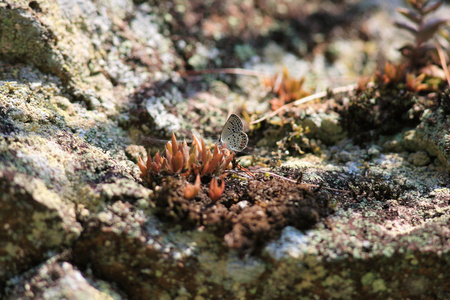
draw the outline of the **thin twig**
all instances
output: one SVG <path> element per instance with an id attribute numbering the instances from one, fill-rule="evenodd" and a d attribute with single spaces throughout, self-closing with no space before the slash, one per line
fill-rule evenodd
<path id="1" fill-rule="evenodd" d="M 442 49 L 438 43 L 436 42 L 435 41 L 435 45 L 437 49 L 442 67 L 444 71 L 446 78 L 447 81 L 449 86 L 450 86 L 450 75 L 445 57 L 445 54 L 444 54 Z"/>
<path id="2" fill-rule="evenodd" d="M 253 175 L 249 175 L 248 172 L 241 170 L 229 169 L 231 170 L 225 170 L 224 173 L 240 175 L 244 174 L 247 176 L 242 176 L 248 179 L 254 178 L 254 176 Z"/>
<path id="3" fill-rule="evenodd" d="M 294 183 L 297 183 L 297 180 L 294 180 L 277 174 L 269 171 L 259 170 L 255 170 L 255 172 L 260 173 L 268 174 L 272 176 L 277 177 L 284 180 Z"/>
<path id="4" fill-rule="evenodd" d="M 268 114 L 261 118 L 254 121 L 250 122 L 250 124 L 255 124 L 263 121 L 276 115 L 280 112 L 289 108 L 293 106 L 299 105 L 311 101 L 318 99 L 323 98 L 328 95 L 328 92 L 324 91 L 325 92 L 320 92 L 294 101 L 284 105 L 276 110 Z M 333 94 L 349 92 L 354 90 L 359 86 L 356 84 L 351 84 L 353 85 L 344 86 L 335 88 L 331 90 L 332 95 Z"/>
<path id="5" fill-rule="evenodd" d="M 251 172 L 264 174 L 268 174 L 274 177 L 280 178 L 280 179 L 288 181 L 293 183 L 297 183 L 299 181 L 291 179 L 277 174 L 269 171 L 259 170 L 252 170 Z M 346 191 L 332 188 L 326 187 L 323 186 L 323 183 L 320 185 L 305 183 L 301 183 L 304 185 L 311 187 L 320 188 L 325 189 L 331 191 L 343 193 L 349 193 L 349 191 Z"/>
<path id="6" fill-rule="evenodd" d="M 270 75 L 262 73 L 257 71 L 240 68 L 220 68 L 218 69 L 190 70 L 182 71 L 178 72 L 182 76 L 192 76 L 206 74 L 231 74 L 252 76 L 259 77 L 269 77 Z M 325 97 L 329 93 L 326 91 L 317 93 L 294 101 L 284 105 L 276 110 L 261 118 L 257 120 L 250 122 L 250 124 L 255 124 L 272 117 L 282 111 L 290 107 L 302 104 L 311 101 Z M 357 84 L 354 84 L 335 88 L 331 90 L 331 94 L 343 93 L 355 90 L 358 86 Z"/>
<path id="7" fill-rule="evenodd" d="M 195 70 L 191 70 L 181 71 L 178 73 L 182 76 L 191 76 L 207 74 L 229 74 L 242 75 L 259 77 L 263 77 L 270 76 L 261 72 L 240 68 L 221 68 L 217 69 L 213 69 Z"/>

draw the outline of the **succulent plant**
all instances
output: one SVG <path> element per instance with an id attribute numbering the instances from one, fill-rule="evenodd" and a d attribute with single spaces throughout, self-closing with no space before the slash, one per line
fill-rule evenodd
<path id="1" fill-rule="evenodd" d="M 394 86 L 398 84 L 407 89 L 414 92 L 427 91 L 436 91 L 441 83 L 445 78 L 446 65 L 441 68 L 440 65 L 438 52 L 440 47 L 436 41 L 431 42 L 443 25 L 449 22 L 450 19 L 440 18 L 427 18 L 430 13 L 436 10 L 442 5 L 443 1 L 432 2 L 428 0 L 408 0 L 407 3 L 411 8 L 399 8 L 396 10 L 412 22 L 395 22 L 396 26 L 413 34 L 414 38 L 414 42 L 409 42 L 402 46 L 399 50 L 406 59 L 398 64 L 394 64 L 390 62 L 386 62 L 384 69 L 376 71 L 375 81 L 382 86 Z"/>
<path id="2" fill-rule="evenodd" d="M 407 3 L 412 8 L 399 8 L 396 10 L 412 22 L 413 23 L 397 22 L 394 24 L 399 28 L 403 29 L 413 34 L 415 41 L 406 44 L 400 48 L 401 54 L 408 59 L 409 67 L 412 69 L 418 69 L 428 64 L 427 58 L 428 60 L 427 54 L 436 50 L 436 46 L 430 42 L 443 25 L 447 24 L 450 19 L 446 18 L 426 18 L 430 13 L 435 11 L 442 5 L 443 1 L 441 0 L 434 2 L 427 0 L 408 0 Z"/>
<path id="3" fill-rule="evenodd" d="M 383 70 L 381 71 L 377 70 L 376 73 L 376 79 L 378 83 L 384 86 L 394 85 L 400 82 L 404 82 L 407 71 L 406 73 L 407 64 L 403 62 L 397 63 L 399 64 L 394 64 L 388 61 L 387 61 Z"/>
<path id="4" fill-rule="evenodd" d="M 435 38 L 440 31 L 442 27 L 450 22 L 450 18 L 428 18 L 429 14 L 435 11 L 442 5 L 443 1 L 441 0 L 435 2 L 427 0 L 408 0 L 407 2 L 410 8 L 399 8 L 396 10 L 411 22 L 395 22 L 396 26 L 409 32 L 414 36 L 414 41 L 405 44 L 399 50 L 406 59 L 408 75 L 406 79 L 407 88 L 414 91 L 429 90 L 436 90 L 439 83 L 434 80 L 425 80 L 428 78 L 437 78 L 444 80 L 446 76 L 445 71 L 448 72 L 446 60 L 441 57 L 443 53 L 438 53 L 441 47 Z"/>
<path id="5" fill-rule="evenodd" d="M 164 157 L 158 152 L 154 157 L 148 156 L 146 163 L 140 156 L 138 160 L 138 166 L 141 172 L 140 176 L 145 181 L 149 183 L 153 182 L 156 177 L 163 176 L 174 175 L 178 174 L 185 178 L 189 178 L 191 174 L 196 177 L 195 184 L 187 184 L 184 193 L 185 198 L 190 199 L 194 198 L 200 190 L 200 177 L 207 176 L 212 176 L 215 183 L 211 185 L 214 189 L 211 195 L 218 199 L 223 192 L 224 188 L 224 181 L 222 180 L 223 188 L 218 188 L 214 176 L 224 179 L 226 175 L 225 171 L 231 167 L 234 154 L 226 148 L 219 148 L 216 143 L 212 152 L 207 148 L 203 139 L 199 139 L 193 134 L 193 142 L 190 149 L 185 141 L 180 144 L 178 143 L 174 134 L 172 134 L 172 139 L 166 144 Z"/>
<path id="6" fill-rule="evenodd" d="M 198 175 L 197 174 L 196 179 L 194 184 L 187 184 L 184 191 L 184 198 L 188 199 L 189 200 L 193 199 L 199 193 L 201 186 L 200 175 Z"/>
<path id="7" fill-rule="evenodd" d="M 215 201 L 219 200 L 220 196 L 223 194 L 225 187 L 225 182 L 223 179 L 222 182 L 219 186 L 217 179 L 216 181 L 216 178 L 213 178 L 210 183 L 209 195 L 212 200 Z"/>
<path id="8" fill-rule="evenodd" d="M 310 92 L 306 90 L 303 86 L 305 81 L 305 76 L 299 79 L 295 79 L 290 76 L 288 69 L 284 66 L 283 72 L 272 77 L 263 77 L 262 83 L 278 96 L 270 101 L 272 110 L 276 110 L 277 109 L 285 104 L 293 101 L 307 96 L 311 94 Z"/>

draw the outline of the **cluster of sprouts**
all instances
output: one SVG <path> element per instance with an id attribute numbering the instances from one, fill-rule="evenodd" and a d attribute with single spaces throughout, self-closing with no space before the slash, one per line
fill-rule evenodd
<path id="1" fill-rule="evenodd" d="M 285 104 L 304 97 L 305 97 L 311 94 L 304 87 L 305 77 L 301 77 L 300 79 L 296 79 L 290 76 L 288 69 L 284 66 L 283 72 L 275 75 L 272 77 L 263 77 L 262 81 L 264 85 L 270 89 L 270 90 L 278 96 L 270 101 L 272 110 L 276 110 Z"/>
<path id="2" fill-rule="evenodd" d="M 225 188 L 223 179 L 226 175 L 225 171 L 231 167 L 234 154 L 225 148 L 219 148 L 216 144 L 212 153 L 206 146 L 203 139 L 198 139 L 194 134 L 192 146 L 190 148 L 185 141 L 178 143 L 174 134 L 172 134 L 172 139 L 166 145 L 164 155 L 156 153 L 153 158 L 149 155 L 146 161 L 139 157 L 138 161 L 138 165 L 141 172 L 140 176 L 145 181 L 149 183 L 154 182 L 158 177 L 166 175 L 179 175 L 187 179 L 191 178 L 195 178 L 195 184 L 187 184 L 184 193 L 185 198 L 192 199 L 197 195 L 201 188 L 201 184 L 200 178 L 206 176 L 212 177 L 210 185 L 210 197 L 216 201 L 220 198 Z M 222 180 L 222 185 L 218 184 L 216 177 Z"/>

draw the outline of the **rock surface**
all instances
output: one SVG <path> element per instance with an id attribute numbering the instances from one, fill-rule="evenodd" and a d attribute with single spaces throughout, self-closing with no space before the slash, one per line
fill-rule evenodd
<path id="1" fill-rule="evenodd" d="M 340 115 L 329 108 L 307 109 L 298 116 L 302 122 L 290 124 L 295 134 L 279 146 L 287 131 L 275 118 L 259 142 L 251 135 L 250 144 L 275 148 L 290 145 L 283 153 L 292 152 L 282 163 L 285 170 L 302 169 L 304 182 L 332 187 L 347 193 L 328 192 L 329 200 L 334 212 L 311 228 L 302 231 L 290 226 L 280 229 L 279 238 L 265 241 L 257 253 L 242 253 L 228 248 L 222 235 L 210 228 L 200 227 L 187 229 L 157 217 L 152 197 L 155 191 L 141 184 L 136 157 L 147 155 L 143 145 L 151 152 L 175 130 L 179 136 L 190 138 L 190 132 L 218 135 L 230 108 L 261 114 L 268 105 L 260 100 L 268 94 L 254 78 L 225 79 L 219 77 L 190 80 L 181 78 L 175 69 L 247 65 L 263 70 L 283 62 L 298 71 L 309 65 L 311 77 L 345 73 L 352 75 L 347 64 L 364 61 L 376 42 L 370 39 L 353 41 L 339 30 L 362 20 L 348 20 L 347 9 L 367 9 L 349 4 L 337 5 L 327 1 L 316 4 L 306 1 L 262 1 L 258 6 L 227 1 L 89 1 L 6 0 L 0 5 L 0 295 L 8 299 L 190 299 L 377 298 L 446 299 L 450 294 L 450 167 L 450 116 L 442 109 L 424 112 L 418 124 L 361 146 L 353 143 L 341 122 Z M 323 52 L 307 63 L 297 58 L 330 42 L 327 54 L 347 57 L 335 61 L 333 68 L 328 69 Z M 379 14 L 369 20 L 371 25 L 385 23 Z M 352 51 L 351 63 L 345 53 L 356 48 L 362 52 Z M 325 79 L 315 85 L 328 87 L 329 81 Z M 241 158 L 242 165 L 253 160 L 248 156 Z M 373 25 L 365 34 L 376 36 Z M 329 41 L 335 33 L 341 40 Z M 374 67 L 369 62 L 360 69 Z M 389 34 L 381 28 L 381 36 Z M 281 39 L 285 45 L 275 45 Z M 309 152 L 299 158 L 294 155 Z"/>

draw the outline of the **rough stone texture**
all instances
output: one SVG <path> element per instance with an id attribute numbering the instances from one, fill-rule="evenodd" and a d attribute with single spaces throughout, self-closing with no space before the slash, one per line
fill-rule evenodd
<path id="1" fill-rule="evenodd" d="M 125 298 L 125 295 L 118 292 L 114 286 L 104 281 L 93 278 L 85 273 L 83 274 L 67 262 L 60 263 L 56 262 L 60 256 L 58 255 L 43 264 L 26 272 L 19 280 L 15 280 L 13 291 L 10 292 L 13 296 L 6 297 L 6 299 L 18 299 L 17 295 L 21 295 L 21 299 L 80 299 L 78 300 L 89 299 L 108 300 Z"/>
<path id="2" fill-rule="evenodd" d="M 450 123 L 449 116 L 442 113 L 443 112 L 438 111 L 433 113 L 428 114 L 418 128 L 419 137 L 426 141 L 425 143 L 424 150 L 433 155 L 438 157 L 443 164 L 449 168 L 450 168 Z"/>
<path id="3" fill-rule="evenodd" d="M 337 113 L 310 113 L 312 136 L 303 142 L 323 154 L 304 156 L 300 159 L 288 158 L 284 165 L 289 169 L 299 168 L 304 172 L 303 181 L 314 184 L 320 183 L 351 192 L 341 198 L 330 192 L 330 201 L 337 212 L 303 233 L 289 226 L 284 228 L 279 239 L 268 241 L 259 255 L 242 256 L 227 248 L 223 238 L 203 227 L 187 230 L 155 218 L 151 190 L 140 185 L 136 157 L 146 151 L 132 144 L 140 144 L 142 135 L 156 136 L 155 140 L 144 140 L 146 148 L 154 148 L 158 138 L 163 138 L 173 130 L 189 138 L 187 132 L 218 133 L 230 106 L 256 111 L 265 105 L 257 102 L 268 93 L 251 79 L 238 79 L 237 84 L 245 94 L 231 90 L 227 80 L 204 78 L 197 82 L 183 81 L 174 70 L 185 66 L 234 66 L 249 62 L 255 66 L 273 65 L 280 62 L 293 66 L 305 66 L 283 47 L 301 55 L 339 31 L 329 31 L 329 22 L 347 27 L 350 21 L 345 18 L 346 6 L 336 6 L 329 1 L 317 4 L 310 1 L 262 1 L 257 9 L 250 5 L 238 5 L 232 1 L 150 1 L 43 1 L 7 0 L 0 4 L 0 295 L 10 299 L 43 298 L 93 299 L 218 298 L 230 299 L 317 298 L 398 298 L 446 299 L 450 293 L 450 263 L 449 116 L 441 109 L 424 113 L 420 125 L 402 131 L 375 145 L 355 146 L 347 139 Z M 323 54 L 318 54 L 311 63 L 314 74 L 341 74 L 343 61 L 336 61 L 337 69 L 326 69 Z M 252 38 L 269 40 L 262 53 L 255 58 L 258 48 L 247 42 Z M 344 37 L 334 49 L 342 55 L 353 50 Z M 274 31 L 287 41 L 281 48 L 270 41 Z M 352 61 L 363 61 L 369 53 L 362 53 Z M 329 147 L 318 147 L 314 139 L 321 139 Z M 371 49 L 374 42 L 365 47 L 357 40 L 358 49 Z M 322 32 L 313 34 L 305 30 L 311 26 Z M 379 28 L 382 36 L 390 31 Z"/>
<path id="4" fill-rule="evenodd" d="M 81 230 L 80 224 L 76 222 L 73 204 L 64 203 L 58 195 L 48 190 L 43 181 L 10 169 L 3 169 L 0 174 L 0 203 L 1 207 L 0 218 L 2 222 L 2 231 L 0 235 L 0 252 L 1 256 L 0 269 L 0 281 L 4 281 L 14 275 L 26 270 L 41 260 L 50 256 L 49 250 L 57 252 L 70 245 L 79 237 Z"/>

